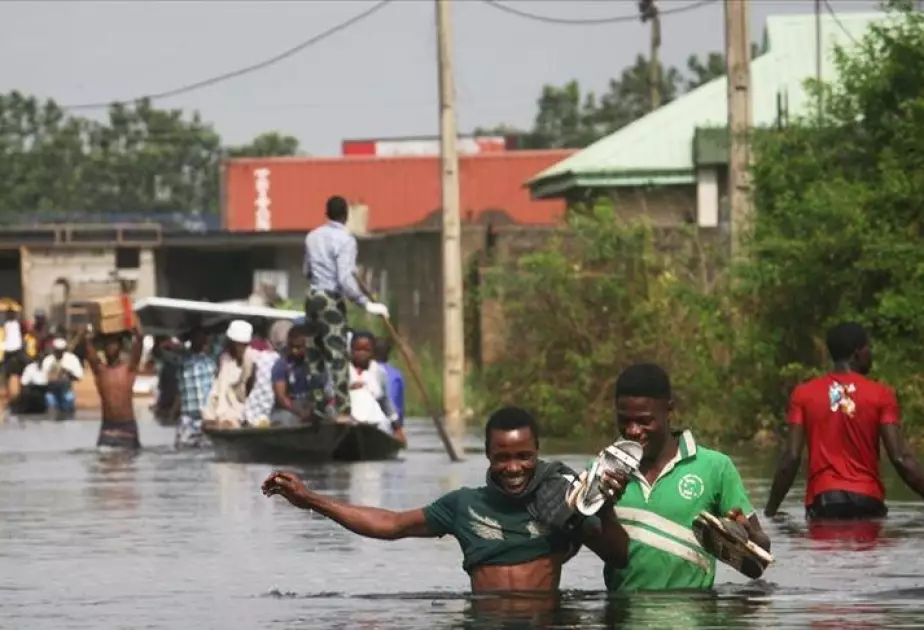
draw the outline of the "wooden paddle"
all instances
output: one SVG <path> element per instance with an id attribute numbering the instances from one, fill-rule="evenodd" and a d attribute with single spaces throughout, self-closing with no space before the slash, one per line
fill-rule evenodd
<path id="1" fill-rule="evenodd" d="M 449 457 L 454 462 L 459 462 L 461 459 L 454 446 L 443 424 L 441 415 L 431 399 L 427 390 L 424 385 L 420 369 L 409 347 L 394 327 L 388 317 L 383 316 L 382 319 L 391 338 L 395 341 L 420 392 L 426 407 L 434 423 L 438 434 Z M 359 275 L 354 272 L 358 285 L 365 296 L 371 300 L 376 301 L 375 297 Z"/>

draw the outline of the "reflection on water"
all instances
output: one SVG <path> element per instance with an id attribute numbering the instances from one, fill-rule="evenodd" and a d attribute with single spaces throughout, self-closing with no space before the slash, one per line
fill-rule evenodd
<path id="1" fill-rule="evenodd" d="M 805 523 L 799 493 L 794 490 L 784 507 L 791 517 L 764 524 L 773 539 L 776 562 L 763 581 L 752 583 L 720 565 L 716 594 L 668 593 L 608 599 L 602 588 L 601 563 L 586 549 L 565 567 L 560 599 L 511 595 L 470 597 L 457 544 L 451 539 L 383 542 L 362 539 L 313 514 L 290 508 L 282 499 L 265 499 L 258 490 L 271 467 L 214 462 L 209 452 L 174 452 L 171 430 L 147 421 L 141 423 L 143 451 L 134 456 L 99 455 L 93 447 L 98 426 L 92 421 L 28 422 L 0 424 L 0 567 L 0 627 L 37 629 L 88 628 L 377 628 L 898 628 L 924 625 L 923 558 L 916 552 L 924 524 L 917 502 L 890 477 L 890 518 L 872 523 Z M 398 509 L 417 508 L 455 487 L 482 484 L 486 462 L 478 452 L 480 439 L 472 436 L 468 461 L 449 466 L 428 422 L 408 425 L 413 448 L 400 461 L 316 466 L 299 471 L 313 489 L 343 500 Z M 765 499 L 774 462 L 742 452 L 736 459 L 758 506 Z M 562 458 L 575 466 L 585 462 L 586 454 Z"/>

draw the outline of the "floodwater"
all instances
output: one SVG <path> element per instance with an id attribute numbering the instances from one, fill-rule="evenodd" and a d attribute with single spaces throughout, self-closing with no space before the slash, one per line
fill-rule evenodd
<path id="1" fill-rule="evenodd" d="M 895 628 L 924 626 L 924 554 L 919 553 L 924 520 L 920 505 L 889 476 L 891 515 L 883 527 L 808 529 L 800 516 L 798 488 L 783 507 L 795 516 L 788 524 L 766 523 L 777 562 L 757 584 L 720 565 L 716 594 L 703 597 L 686 594 L 641 595 L 606 602 L 599 561 L 586 548 L 564 568 L 562 599 L 557 607 L 523 598 L 471 600 L 456 543 L 452 539 L 384 542 L 360 538 L 311 513 L 291 508 L 282 498 L 263 498 L 258 487 L 271 467 L 214 462 L 210 453 L 175 452 L 171 446 L 173 432 L 150 421 L 140 422 L 144 452 L 132 459 L 105 458 L 93 449 L 98 424 L 87 419 L 60 423 L 12 420 L 0 426 L 0 628 L 39 630 L 132 628 L 378 629 L 495 628 Z M 482 483 L 485 464 L 474 435 L 468 460 L 450 466 L 428 422 L 418 421 L 407 427 L 412 447 L 403 461 L 325 466 L 303 472 L 312 488 L 343 500 L 398 509 L 419 507 L 451 488 Z M 764 456 L 733 453 L 757 506 L 765 500 L 773 464 Z M 581 454 L 560 456 L 564 461 L 580 466 L 587 458 Z"/>

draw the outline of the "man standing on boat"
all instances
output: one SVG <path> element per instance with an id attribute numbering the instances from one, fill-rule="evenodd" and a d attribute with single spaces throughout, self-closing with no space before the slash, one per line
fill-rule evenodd
<path id="1" fill-rule="evenodd" d="M 778 466 L 765 510 L 766 516 L 774 516 L 793 483 L 801 463 L 803 449 L 808 443 L 808 465 L 805 500 L 806 516 L 810 519 L 868 519 L 885 517 L 888 511 L 884 502 L 885 493 L 879 470 L 880 442 L 884 444 L 888 457 L 905 484 L 924 498 L 924 474 L 902 434 L 899 405 L 892 389 L 867 377 L 873 363 L 868 333 L 859 323 L 848 322 L 837 325 L 827 333 L 828 350 L 834 365 L 831 372 L 798 385 L 791 395 L 788 414 L 789 436 Z"/>
<path id="2" fill-rule="evenodd" d="M 339 418 L 347 419 L 350 414 L 349 377 L 349 347 L 347 337 L 346 297 L 365 309 L 369 314 L 388 317 L 388 310 L 385 305 L 370 301 L 361 291 L 354 276 L 356 270 L 357 240 L 348 230 L 346 224 L 349 212 L 348 202 L 342 197 L 334 196 L 328 199 L 326 206 L 327 223 L 313 230 L 306 236 L 303 269 L 309 285 L 305 306 L 305 323 L 312 341 L 308 349 L 308 365 L 313 377 L 322 378 L 329 373 L 334 384 L 335 408 Z M 319 395 L 316 399 L 318 413 L 323 415 L 326 411 L 324 398 Z"/>

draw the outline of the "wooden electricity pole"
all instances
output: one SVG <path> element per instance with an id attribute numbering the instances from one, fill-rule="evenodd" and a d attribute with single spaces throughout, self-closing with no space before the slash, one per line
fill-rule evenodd
<path id="1" fill-rule="evenodd" d="M 654 111 L 660 106 L 661 98 L 661 78 L 659 56 L 659 52 L 661 44 L 661 25 L 659 12 L 654 0 L 639 0 L 638 5 L 640 16 L 642 23 L 651 21 L 650 42 L 650 51 L 648 67 L 649 99 L 649 111 Z"/>
<path id="2" fill-rule="evenodd" d="M 726 59 L 729 148 L 728 195 L 731 229 L 731 249 L 733 258 L 740 256 L 743 237 L 750 227 L 752 210 L 751 205 L 749 170 L 750 158 L 749 135 L 752 124 L 750 86 L 750 54 L 748 21 L 749 15 L 748 0 L 724 0 L 726 34 Z"/>
<path id="3" fill-rule="evenodd" d="M 463 281 L 461 243 L 460 195 L 453 71 L 452 61 L 451 0 L 436 0 L 439 81 L 442 208 L 443 300 L 443 406 L 445 425 L 450 438 L 455 442 L 455 452 L 461 456 L 465 450 L 458 448 L 465 432 L 464 409 L 464 350 Z"/>
<path id="4" fill-rule="evenodd" d="M 822 80 L 823 47 L 822 44 L 822 22 L 821 18 L 822 8 L 822 0 L 815 0 L 815 43 L 816 65 L 816 81 L 820 84 Z M 823 97 L 823 91 L 819 89 L 818 94 L 818 112 L 817 112 L 819 123 L 822 120 L 824 108 Z"/>

